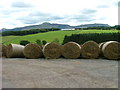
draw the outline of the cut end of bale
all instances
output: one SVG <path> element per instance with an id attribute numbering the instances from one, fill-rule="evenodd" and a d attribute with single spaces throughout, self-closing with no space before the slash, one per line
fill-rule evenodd
<path id="1" fill-rule="evenodd" d="M 120 59 L 120 43 L 116 41 L 109 41 L 105 43 L 102 48 L 102 52 L 105 58 L 106 57 L 108 59 L 114 59 L 112 60 L 117 59 L 115 60 L 119 59 Z"/>
<path id="2" fill-rule="evenodd" d="M 2 44 L 0 44 L 0 57 L 2 57 Z"/>
<path id="3" fill-rule="evenodd" d="M 80 57 L 81 49 L 80 45 L 74 42 L 69 42 L 65 44 L 62 46 L 62 54 L 64 57 L 70 59 L 68 58 L 72 59 L 79 58 Z"/>
<path id="4" fill-rule="evenodd" d="M 99 47 L 101 51 L 102 49 L 102 48 L 105 43 L 106 42 L 103 42 L 99 44 Z"/>
<path id="5" fill-rule="evenodd" d="M 7 47 L 6 45 L 2 45 L 2 57 L 6 57 L 6 53 Z"/>
<path id="6" fill-rule="evenodd" d="M 61 55 L 61 45 L 58 44 L 54 42 L 50 43 L 47 43 L 43 48 L 43 52 L 44 56 L 48 59 L 56 59 L 60 57 Z"/>
<path id="7" fill-rule="evenodd" d="M 36 59 L 42 57 L 43 55 L 42 51 L 42 47 L 41 46 L 36 44 L 30 44 L 32 43 L 28 44 L 27 44 L 24 49 L 23 51 L 23 55 L 24 54 L 26 58 L 32 59 Z"/>
<path id="8" fill-rule="evenodd" d="M 99 44 L 100 51 L 100 55 L 98 56 L 103 57 L 102 48 L 105 43 L 106 42 L 103 42 Z"/>
<path id="9" fill-rule="evenodd" d="M 7 47 L 6 53 L 6 57 L 10 58 L 12 55 L 12 45 L 10 43 Z"/>
<path id="10" fill-rule="evenodd" d="M 99 46 L 96 42 L 92 41 L 89 41 L 85 42 L 82 46 L 81 50 L 81 54 L 83 58 L 92 59 L 97 58 L 99 55 L 100 51 Z"/>

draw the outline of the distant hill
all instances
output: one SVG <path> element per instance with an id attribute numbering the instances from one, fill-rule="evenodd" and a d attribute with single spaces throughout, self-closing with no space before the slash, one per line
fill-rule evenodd
<path id="1" fill-rule="evenodd" d="M 111 27 L 107 24 L 100 24 L 94 23 L 96 24 L 85 24 L 76 26 L 76 28 L 81 28 L 94 27 L 99 27 L 97 26 L 102 27 Z"/>
<path id="2" fill-rule="evenodd" d="M 87 24 L 75 26 L 71 26 L 66 24 L 57 24 L 45 22 L 46 23 L 43 23 L 39 25 L 33 25 L 22 27 L 10 29 L 3 28 L 2 31 L 20 31 L 24 30 L 35 29 L 48 28 L 53 28 L 66 29 L 76 28 L 87 27 L 93 27 L 102 26 L 109 27 L 109 25 L 107 24 Z"/>

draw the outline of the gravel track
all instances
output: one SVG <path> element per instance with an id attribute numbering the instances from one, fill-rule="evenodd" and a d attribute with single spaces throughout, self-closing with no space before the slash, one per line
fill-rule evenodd
<path id="1" fill-rule="evenodd" d="M 118 61 L 109 60 L 101 59 L 92 59 L 94 60 L 88 59 L 56 59 L 52 60 L 38 59 L 32 59 L 16 58 L 12 58 L 14 59 L 3 58 L 2 61 L 2 87 L 5 88 L 118 88 Z"/>

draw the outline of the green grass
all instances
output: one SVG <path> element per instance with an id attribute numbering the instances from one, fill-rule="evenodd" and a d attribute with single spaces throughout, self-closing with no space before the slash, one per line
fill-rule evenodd
<path id="1" fill-rule="evenodd" d="M 27 40 L 33 43 L 35 43 L 35 42 L 37 39 L 42 40 L 46 40 L 47 42 L 51 42 L 56 38 L 58 38 L 60 42 L 61 43 L 62 43 L 65 35 L 70 36 L 68 35 L 75 34 L 79 34 L 94 33 L 118 33 L 118 30 L 76 30 L 74 31 L 54 31 L 43 33 L 34 34 L 22 36 L 3 36 L 2 39 L 2 43 L 7 44 L 13 43 L 20 44 L 18 43 L 22 40 Z"/>

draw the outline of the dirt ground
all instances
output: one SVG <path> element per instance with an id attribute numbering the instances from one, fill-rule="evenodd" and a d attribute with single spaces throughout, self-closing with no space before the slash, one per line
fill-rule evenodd
<path id="1" fill-rule="evenodd" d="M 86 59 L 56 59 L 52 60 L 38 59 L 23 59 L 17 58 L 9 59 L 3 58 L 2 61 L 2 87 L 5 88 L 118 88 L 118 63 L 117 61 L 101 59 L 92 59 L 94 60 Z"/>

